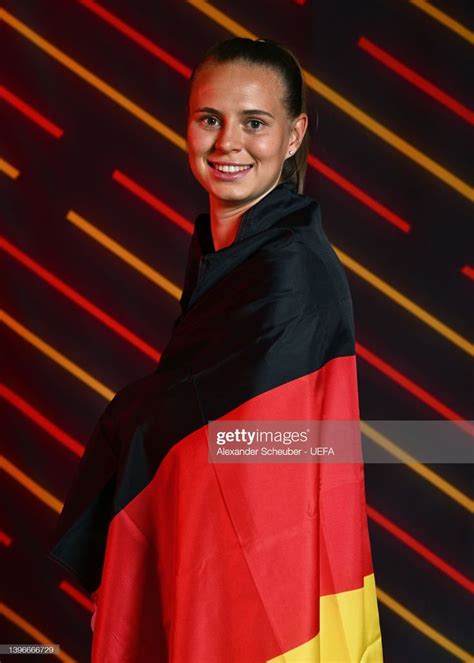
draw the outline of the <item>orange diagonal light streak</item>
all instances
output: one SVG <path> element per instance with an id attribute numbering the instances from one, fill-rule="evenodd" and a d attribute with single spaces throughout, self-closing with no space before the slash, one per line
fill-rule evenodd
<path id="1" fill-rule="evenodd" d="M 135 334 L 124 325 L 119 322 L 84 296 L 49 271 L 5 238 L 0 235 L 0 248 L 6 251 L 12 257 L 54 288 L 101 322 L 132 345 L 154 360 L 158 362 L 162 354 Z"/>
<path id="2" fill-rule="evenodd" d="M 62 508 L 62 502 L 53 495 L 16 466 L 3 455 L 0 455 L 0 469 L 2 469 L 20 484 L 27 490 L 57 513 L 60 513 Z"/>
<path id="3" fill-rule="evenodd" d="M 474 354 L 474 345 L 450 327 L 421 307 L 388 283 L 366 268 L 347 254 L 333 245 L 333 247 L 344 266 L 356 274 L 365 281 L 384 294 L 390 299 L 409 312 L 448 340 L 471 356 Z"/>
<path id="4" fill-rule="evenodd" d="M 13 179 L 15 179 L 20 175 L 20 171 L 13 166 L 8 162 L 2 158 L 0 158 L 0 172 L 2 172 L 8 176 Z"/>
<path id="5" fill-rule="evenodd" d="M 88 221 L 72 210 L 67 213 L 66 218 L 77 227 L 132 267 L 133 268 L 176 299 L 180 299 L 182 291 L 179 287 L 128 250 L 96 227 Z"/>
<path id="6" fill-rule="evenodd" d="M 26 38 L 88 83 L 100 91 L 120 106 L 162 135 L 181 149 L 185 150 L 185 140 L 178 134 L 151 114 L 146 111 L 127 97 L 77 62 L 31 29 L 24 23 L 5 10 L 0 7 L 0 18 Z"/>
<path id="7" fill-rule="evenodd" d="M 42 632 L 6 604 L 2 602 L 0 605 L 0 614 L 39 643 L 43 645 L 49 645 L 56 644 L 51 640 Z M 65 663 L 77 663 L 77 661 L 65 652 L 60 645 L 60 651 L 56 656 Z"/>
<path id="8" fill-rule="evenodd" d="M 365 421 L 360 421 L 360 428 L 361 432 L 377 445 L 406 466 L 440 491 L 471 513 L 474 513 L 474 501 L 468 496 L 438 474 L 422 463 L 395 443 L 387 436 L 381 433 Z"/>
<path id="9" fill-rule="evenodd" d="M 16 320 L 2 309 L 0 312 L 0 321 L 5 323 L 9 328 L 49 358 L 62 367 L 67 371 L 106 399 L 111 401 L 115 393 L 105 385 L 43 340 Z"/>
<path id="10" fill-rule="evenodd" d="M 443 25 L 465 39 L 472 44 L 474 43 L 474 32 L 469 30 L 463 25 L 425 0 L 409 0 L 412 4 Z"/>
<path id="11" fill-rule="evenodd" d="M 472 655 L 435 629 L 384 591 L 379 587 L 376 589 L 378 600 L 404 620 L 410 624 L 424 635 L 449 652 L 462 661 L 472 661 Z"/>

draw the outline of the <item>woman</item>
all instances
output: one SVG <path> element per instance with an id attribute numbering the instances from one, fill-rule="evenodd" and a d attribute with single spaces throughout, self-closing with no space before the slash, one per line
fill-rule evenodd
<path id="1" fill-rule="evenodd" d="M 221 463 L 212 455 L 210 425 L 237 422 L 359 420 L 351 297 L 345 274 L 321 227 L 319 203 L 302 193 L 308 152 L 308 120 L 301 69 L 290 52 L 274 41 L 234 38 L 214 46 L 193 71 L 188 100 L 187 135 L 191 171 L 209 194 L 209 212 L 197 216 L 189 254 L 180 314 L 156 371 L 121 390 L 108 405 L 93 432 L 60 519 L 51 558 L 68 567 L 97 603 L 91 661 L 98 663 L 314 663 L 322 661 L 382 662 L 382 650 L 365 506 L 363 467 L 361 463 Z"/>

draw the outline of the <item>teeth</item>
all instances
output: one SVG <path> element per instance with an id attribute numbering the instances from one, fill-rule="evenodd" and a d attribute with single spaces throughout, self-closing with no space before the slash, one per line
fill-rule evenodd
<path id="1" fill-rule="evenodd" d="M 226 172 L 230 173 L 235 172 L 239 172 L 251 168 L 251 166 L 231 166 L 216 164 L 212 164 L 214 168 L 222 172 Z"/>

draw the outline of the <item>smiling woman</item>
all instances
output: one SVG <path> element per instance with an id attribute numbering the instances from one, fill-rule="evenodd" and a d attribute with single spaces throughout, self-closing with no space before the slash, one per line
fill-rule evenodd
<path id="1" fill-rule="evenodd" d="M 382 651 L 375 582 L 367 523 L 363 464 L 359 462 L 323 463 L 324 453 L 299 463 L 271 448 L 243 463 L 232 457 L 220 462 L 210 456 L 210 424 L 283 421 L 285 432 L 300 428 L 292 422 L 359 419 L 352 301 L 345 273 L 323 230 L 319 202 L 302 193 L 308 146 L 308 118 L 301 69 L 291 53 L 277 42 L 236 38 L 217 44 L 194 69 L 186 119 L 190 169 L 209 195 L 209 210 L 197 216 L 190 247 L 179 317 L 155 371 L 119 391 L 104 411 L 89 442 L 60 518 L 51 557 L 66 566 L 96 601 L 92 663 L 381 663 Z"/>
<path id="2" fill-rule="evenodd" d="M 211 226 L 216 250 L 232 243 L 238 231 L 239 219 L 243 213 L 282 181 L 293 181 L 298 191 L 302 192 L 309 148 L 308 117 L 306 113 L 306 92 L 299 65 L 288 51 L 280 47 L 278 59 L 271 59 L 277 47 L 274 42 L 262 40 L 255 42 L 249 40 L 245 50 L 236 40 L 228 40 L 225 48 L 210 49 L 191 77 L 188 105 L 187 140 L 190 167 L 195 177 L 209 193 Z"/>

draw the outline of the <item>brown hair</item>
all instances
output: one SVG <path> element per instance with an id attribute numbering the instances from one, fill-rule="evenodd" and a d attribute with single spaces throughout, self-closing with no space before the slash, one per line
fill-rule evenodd
<path id="1" fill-rule="evenodd" d="M 302 113 L 306 113 L 306 88 L 301 67 L 295 56 L 287 48 L 277 41 L 264 39 L 253 40 L 246 38 L 235 37 L 219 42 L 210 48 L 194 68 L 190 79 L 188 99 L 188 114 L 189 112 L 189 100 L 193 83 L 199 71 L 206 65 L 233 62 L 240 62 L 267 67 L 275 71 L 280 75 L 285 91 L 283 102 L 290 119 L 294 119 Z M 291 180 L 295 185 L 298 192 L 303 194 L 310 140 L 308 127 L 301 143 L 296 153 L 284 161 L 280 182 Z"/>

